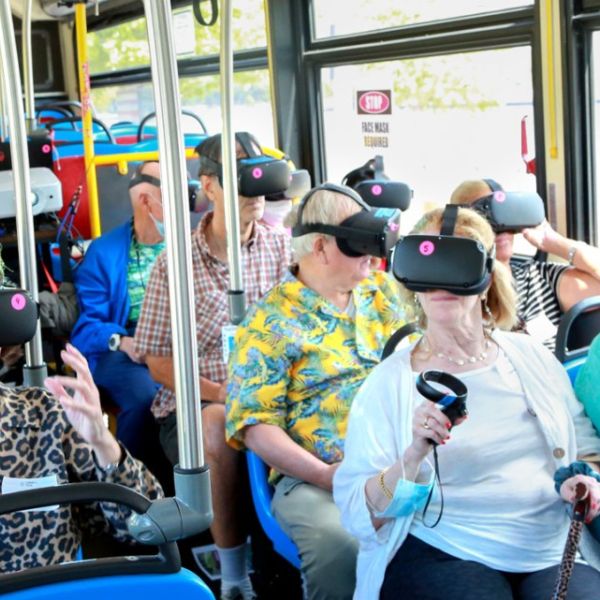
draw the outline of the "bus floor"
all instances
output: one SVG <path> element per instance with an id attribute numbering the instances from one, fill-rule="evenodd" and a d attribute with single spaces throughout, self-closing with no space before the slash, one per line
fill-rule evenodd
<path id="1" fill-rule="evenodd" d="M 263 531 L 256 514 L 248 491 L 249 502 L 252 506 L 252 510 L 248 511 L 249 519 L 248 525 L 250 533 L 252 549 L 252 581 L 259 600 L 273 600 L 283 598 L 287 600 L 302 600 L 301 580 L 299 571 L 273 550 L 272 544 Z M 145 554 L 152 554 L 156 552 L 155 546 L 130 545 L 118 542 L 107 535 L 83 538 L 82 546 L 84 558 Z M 219 599 L 220 583 L 219 579 L 211 579 L 197 562 L 198 548 L 212 545 L 213 541 L 209 531 L 178 542 L 182 565 L 202 578 Z M 167 494 L 172 494 L 172 484 L 168 480 L 168 471 L 163 471 L 159 476 Z"/>

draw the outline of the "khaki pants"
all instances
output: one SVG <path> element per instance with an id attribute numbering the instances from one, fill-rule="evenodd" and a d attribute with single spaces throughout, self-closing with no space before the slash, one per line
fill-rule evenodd
<path id="1" fill-rule="evenodd" d="M 335 504 L 331 493 L 315 486 L 290 477 L 283 477 L 277 484 L 272 503 L 272 508 L 274 515 L 284 531 L 295 543 L 298 548 L 301 560 L 301 567 L 306 589 L 306 595 L 309 600 L 318 600 L 351 599 L 354 594 L 356 561 L 358 543 L 341 525 L 339 511 Z"/>

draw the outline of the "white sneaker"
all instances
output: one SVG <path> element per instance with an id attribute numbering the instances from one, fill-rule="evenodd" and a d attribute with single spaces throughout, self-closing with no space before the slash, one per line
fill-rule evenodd
<path id="1" fill-rule="evenodd" d="M 256 600 L 257 596 L 253 589 L 252 584 L 249 578 L 246 578 L 223 590 L 223 584 L 222 584 L 220 600 Z"/>

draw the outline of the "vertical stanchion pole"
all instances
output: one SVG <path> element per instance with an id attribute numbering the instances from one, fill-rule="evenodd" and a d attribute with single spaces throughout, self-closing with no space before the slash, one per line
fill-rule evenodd
<path id="1" fill-rule="evenodd" d="M 32 204 L 32 197 L 27 140 L 22 102 L 22 88 L 19 73 L 13 21 L 9 0 L 0 0 L 0 76 L 4 93 L 4 99 L 10 127 L 10 138 L 16 211 L 17 239 L 19 258 L 20 282 L 22 287 L 30 293 L 35 303 L 39 301 Z M 24 368 L 24 385 L 42 386 L 48 371 L 43 360 L 40 325 L 39 320 L 33 340 L 25 345 L 26 366 Z"/>
<path id="2" fill-rule="evenodd" d="M 91 106 L 91 95 L 89 65 L 87 47 L 86 4 L 76 4 L 75 9 L 76 39 L 80 98 L 81 102 L 84 157 L 88 197 L 91 232 L 92 237 L 95 238 L 101 235 L 101 227 L 96 173 Z"/>

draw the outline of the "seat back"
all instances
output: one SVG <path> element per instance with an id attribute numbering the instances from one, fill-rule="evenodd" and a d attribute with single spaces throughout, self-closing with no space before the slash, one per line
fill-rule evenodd
<path id="1" fill-rule="evenodd" d="M 587 358 L 587 353 L 571 360 L 566 361 L 563 365 L 569 376 L 572 385 L 574 385 L 578 373 L 581 366 L 586 362 Z"/>
<path id="2" fill-rule="evenodd" d="M 201 579 L 186 569 L 182 569 L 178 572 L 167 574 L 152 574 L 100 577 L 89 579 L 64 581 L 7 593 L 2 595 L 3 600 L 80 600 L 84 598 L 88 600 L 129 600 L 137 597 L 146 600 L 163 600 L 170 597 L 203 600 L 214 600 L 213 594 Z"/>
<path id="3" fill-rule="evenodd" d="M 272 543 L 275 550 L 295 567 L 300 568 L 300 560 L 297 549 L 294 543 L 283 531 L 271 511 L 271 502 L 274 490 L 268 481 L 268 467 L 259 456 L 248 450 L 246 454 L 251 491 L 256 512 L 263 530 Z"/>
<path id="4" fill-rule="evenodd" d="M 595 336 L 600 333 L 600 296 L 593 296 L 579 302 L 565 313 L 561 319 L 557 332 L 555 354 L 558 360 L 563 363 L 587 354 L 590 345 Z"/>

